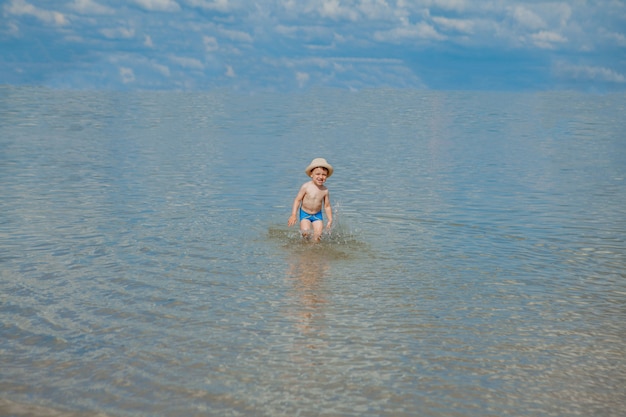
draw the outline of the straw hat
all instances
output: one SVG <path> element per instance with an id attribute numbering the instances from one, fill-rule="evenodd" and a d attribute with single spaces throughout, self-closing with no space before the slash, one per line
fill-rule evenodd
<path id="1" fill-rule="evenodd" d="M 312 161 L 309 165 L 305 170 L 305 173 L 309 176 L 311 175 L 311 171 L 316 168 L 318 167 L 322 167 L 328 169 L 328 175 L 326 176 L 330 177 L 333 173 L 333 167 L 323 158 L 316 158 L 312 160 Z"/>

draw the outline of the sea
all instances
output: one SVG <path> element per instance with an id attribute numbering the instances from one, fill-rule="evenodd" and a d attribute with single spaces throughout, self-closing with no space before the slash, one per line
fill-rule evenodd
<path id="1" fill-rule="evenodd" d="M 247 416 L 262 417 L 376 417 L 622 416 L 626 405 L 626 95 L 573 92 L 491 92 L 376 89 L 356 91 L 326 89 L 291 92 L 62 91 L 43 88 L 0 86 L 0 416 L 139 417 Z M 305 167 L 319 156 L 335 167 L 326 184 L 335 222 L 318 244 L 302 239 L 297 227 L 287 227 L 295 195 L 306 180 Z"/>

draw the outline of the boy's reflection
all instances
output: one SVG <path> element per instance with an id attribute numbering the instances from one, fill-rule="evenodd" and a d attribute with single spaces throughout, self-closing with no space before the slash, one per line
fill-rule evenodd
<path id="1" fill-rule="evenodd" d="M 311 337 L 321 337 L 319 325 L 325 302 L 324 295 L 323 282 L 329 267 L 328 259 L 322 248 L 312 245 L 306 244 L 290 255 L 287 278 L 292 287 L 293 303 L 295 310 L 293 314 L 298 329 L 304 334 Z"/>

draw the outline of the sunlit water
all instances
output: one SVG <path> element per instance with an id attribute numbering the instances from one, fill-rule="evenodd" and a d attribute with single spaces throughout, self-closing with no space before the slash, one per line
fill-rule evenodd
<path id="1" fill-rule="evenodd" d="M 465 93 L 380 90 L 359 92 L 323 91 L 294 94 L 65 92 L 1 87 L 0 92 L 0 416 L 503 416 L 619 416 L 626 405 L 626 99 L 623 95 Z M 319 245 L 302 242 L 296 229 L 285 227 L 294 196 L 306 177 L 302 170 L 315 157 L 326 157 L 336 170 L 328 182 L 337 226 Z"/>

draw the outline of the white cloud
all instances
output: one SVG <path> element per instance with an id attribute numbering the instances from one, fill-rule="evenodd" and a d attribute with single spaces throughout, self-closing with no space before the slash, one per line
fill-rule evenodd
<path id="1" fill-rule="evenodd" d="M 389 19 L 393 17 L 393 9 L 389 5 L 386 0 L 362 0 L 359 2 L 358 9 L 360 12 L 370 20 L 385 20 Z"/>
<path id="2" fill-rule="evenodd" d="M 214 1 L 206 0 L 184 0 L 185 4 L 190 6 L 208 10 L 214 10 L 222 12 L 226 12 L 230 10 L 231 6 L 229 0 L 212 0 Z"/>
<path id="3" fill-rule="evenodd" d="M 289 42 L 295 42 L 300 44 L 304 48 L 311 50 L 333 50 L 337 48 L 337 44 L 343 42 L 344 38 L 340 35 L 336 33 L 334 27 L 314 26 L 305 25 L 297 26 L 275 25 L 274 32 L 280 37 L 282 37 Z"/>
<path id="4" fill-rule="evenodd" d="M 177 64 L 181 67 L 189 69 L 193 69 L 200 70 L 204 69 L 204 65 L 198 59 L 186 57 L 181 57 L 173 55 L 168 58 L 172 61 Z"/>
<path id="5" fill-rule="evenodd" d="M 236 77 L 235 71 L 234 70 L 232 66 L 228 65 L 227 64 L 225 75 L 230 78 L 232 78 Z"/>
<path id="6" fill-rule="evenodd" d="M 115 12 L 112 8 L 102 5 L 98 3 L 93 0 L 75 0 L 69 7 L 77 12 L 82 14 L 109 15 Z"/>
<path id="7" fill-rule="evenodd" d="M 573 12 L 571 6 L 566 3 L 562 2 L 560 3 L 548 3 L 547 5 L 548 9 L 547 14 L 554 15 L 555 23 L 556 25 L 558 21 L 559 27 L 563 27 L 567 25 L 571 18 Z"/>
<path id="8" fill-rule="evenodd" d="M 219 45 L 218 40 L 214 37 L 209 36 L 205 36 L 203 37 L 203 41 L 204 47 L 206 52 L 214 52 L 218 50 L 219 49 Z"/>
<path id="9" fill-rule="evenodd" d="M 537 48 L 545 50 L 553 50 L 560 46 L 570 43 L 581 50 L 591 44 L 587 41 L 591 38 L 587 27 L 586 14 L 589 10 L 585 7 L 579 7 L 578 11 L 584 19 L 572 22 L 573 11 L 571 6 L 565 2 L 551 1 L 515 1 L 513 6 L 502 3 L 484 3 L 493 5 L 492 9 L 485 6 L 475 18 L 476 24 L 474 32 L 475 36 L 470 39 L 472 43 L 479 46 L 515 48 Z"/>
<path id="10" fill-rule="evenodd" d="M 445 30 L 451 30 L 464 33 L 472 33 L 474 28 L 474 22 L 470 20 L 462 19 L 457 19 L 441 17 L 433 17 L 432 20 L 440 27 Z"/>
<path id="11" fill-rule="evenodd" d="M 317 9 L 317 13 L 321 16 L 330 18 L 334 20 L 347 19 L 347 20 L 356 21 L 360 15 L 350 7 L 345 7 L 341 5 L 339 0 L 322 0 L 321 4 Z"/>
<path id="12" fill-rule="evenodd" d="M 144 45 L 147 47 L 152 48 L 154 47 L 151 37 L 149 35 L 145 35 L 144 41 Z"/>
<path id="13" fill-rule="evenodd" d="M 316 85 L 323 85 L 344 88 L 366 88 L 379 83 L 390 86 L 401 86 L 413 88 L 425 88 L 424 84 L 416 74 L 400 59 L 359 58 L 347 57 L 312 57 L 298 58 L 284 57 L 279 59 L 267 60 L 267 64 L 276 69 L 273 73 L 285 70 L 293 75 L 294 87 L 301 88 Z"/>
<path id="14" fill-rule="evenodd" d="M 4 10 L 6 14 L 19 16 L 24 15 L 29 15 L 34 17 L 43 22 L 59 26 L 64 26 L 70 23 L 68 20 L 62 13 L 55 11 L 51 11 L 38 8 L 28 3 L 24 0 L 12 0 L 10 4 L 4 6 Z"/>
<path id="15" fill-rule="evenodd" d="M 251 35 L 243 31 L 226 29 L 220 28 L 218 30 L 220 34 L 231 40 L 241 42 L 248 43 L 252 43 L 253 39 Z"/>
<path id="16" fill-rule="evenodd" d="M 149 11 L 157 11 L 172 12 L 179 11 L 180 7 L 178 3 L 173 0 L 132 0 L 137 4 L 143 8 Z"/>
<path id="17" fill-rule="evenodd" d="M 300 88 L 304 87 L 305 84 L 309 81 L 310 77 L 311 76 L 307 73 L 303 72 L 296 72 L 296 79 Z"/>
<path id="18" fill-rule="evenodd" d="M 532 11 L 522 6 L 517 6 L 512 8 L 511 12 L 510 12 L 513 18 L 517 23 L 526 28 L 533 30 L 542 29 L 546 27 L 546 23 L 542 18 Z"/>
<path id="19" fill-rule="evenodd" d="M 127 84 L 135 81 L 135 76 L 132 68 L 122 67 L 119 68 L 119 73 L 121 77 L 124 84 Z"/>
<path id="20" fill-rule="evenodd" d="M 622 47 L 626 47 L 626 37 L 624 34 L 617 32 L 610 32 L 602 31 L 604 37 L 616 45 Z"/>
<path id="21" fill-rule="evenodd" d="M 121 27 L 117 28 L 104 28 L 99 31 L 107 38 L 110 39 L 130 39 L 135 36 L 135 32 L 133 28 L 126 28 Z"/>
<path id="22" fill-rule="evenodd" d="M 13 22 L 9 22 L 6 24 L 6 28 L 3 28 L 1 32 L 7 33 L 10 35 L 14 36 L 18 36 L 20 31 L 18 25 Z"/>
<path id="23" fill-rule="evenodd" d="M 291 25 L 289 26 L 280 24 L 275 27 L 275 31 L 280 34 L 283 35 L 288 36 L 292 36 L 292 37 L 297 35 L 300 29 L 300 27 Z"/>
<path id="24" fill-rule="evenodd" d="M 463 11 L 468 8 L 469 5 L 467 0 L 433 0 L 429 3 L 436 7 L 452 11 L 459 11 L 457 12 Z"/>
<path id="25" fill-rule="evenodd" d="M 379 31 L 375 32 L 374 37 L 375 40 L 385 42 L 395 42 L 399 43 L 404 41 L 413 39 L 420 40 L 436 40 L 438 41 L 446 39 L 446 36 L 442 35 L 432 26 L 424 22 L 420 22 L 414 25 L 406 25 L 394 28 L 387 31 Z"/>
<path id="26" fill-rule="evenodd" d="M 531 35 L 531 39 L 536 46 L 543 49 L 554 49 L 556 43 L 564 43 L 568 40 L 558 33 L 546 31 L 541 31 Z"/>
<path id="27" fill-rule="evenodd" d="M 396 65 L 404 63 L 401 59 L 387 58 L 366 58 L 344 57 L 336 57 L 334 58 L 330 58 L 332 61 L 350 63 L 370 64 L 383 65 Z"/>
<path id="28" fill-rule="evenodd" d="M 388 58 L 366 58 L 344 57 L 305 57 L 307 58 L 287 59 L 280 59 L 280 66 L 287 68 L 308 68 L 312 67 L 321 68 L 343 68 L 347 65 L 374 67 L 384 67 L 404 65 L 403 60 Z"/>
<path id="29" fill-rule="evenodd" d="M 275 32 L 282 36 L 288 37 L 297 41 L 304 42 L 314 42 L 326 44 L 332 43 L 338 39 L 336 39 L 337 33 L 333 31 L 336 28 L 323 26 L 303 25 L 292 25 L 288 26 L 278 24 L 274 29 Z"/>
<path id="30" fill-rule="evenodd" d="M 625 75 L 608 68 L 596 66 L 573 65 L 563 62 L 557 62 L 554 67 L 554 72 L 560 76 L 577 80 L 588 80 L 623 84 L 626 83 L 626 77 Z"/>
<path id="31" fill-rule="evenodd" d="M 157 62 L 151 61 L 149 64 L 149 66 L 162 75 L 166 77 L 170 77 L 170 70 L 168 66 L 161 64 Z"/>

